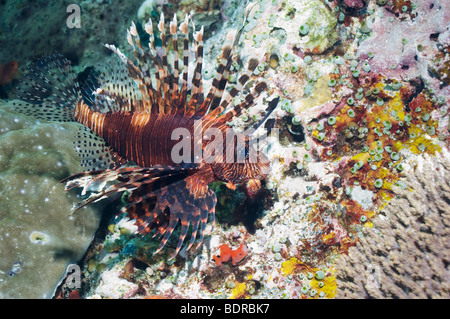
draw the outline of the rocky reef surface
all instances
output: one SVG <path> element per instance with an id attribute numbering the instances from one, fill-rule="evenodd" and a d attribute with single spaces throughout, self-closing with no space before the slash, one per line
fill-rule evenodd
<path id="1" fill-rule="evenodd" d="M 211 185 L 218 197 L 216 227 L 198 249 L 182 250 L 175 259 L 170 259 L 176 244 L 177 229 L 161 253 L 153 255 L 159 243 L 150 236 L 137 236 L 134 222 L 122 216 L 114 217 L 119 207 L 108 206 L 112 213 L 104 215 L 104 222 L 87 252 L 79 262 L 83 278 L 81 288 L 74 291 L 66 281 L 58 291 L 58 297 L 111 298 L 385 298 L 448 297 L 448 219 L 449 203 L 448 198 L 449 118 L 448 57 L 450 8 L 448 1 L 370 0 L 260 0 L 255 2 L 238 49 L 240 57 L 233 65 L 235 72 L 230 74 L 230 82 L 235 82 L 240 70 L 248 59 L 255 56 L 263 59 L 252 76 L 266 79 L 270 87 L 256 105 L 230 124 L 236 129 L 246 128 L 263 117 L 268 100 L 279 95 L 280 103 L 273 115 L 279 134 L 268 139 L 272 172 L 260 192 L 251 195 L 242 188 L 232 191 L 220 184 Z M 185 13 L 192 12 L 198 29 L 201 24 L 209 27 L 205 41 L 203 77 L 209 86 L 215 71 L 223 43 L 229 41 L 228 32 L 241 27 L 246 1 L 167 1 L 147 0 L 139 4 L 126 20 L 135 20 L 138 26 L 149 18 L 158 19 L 162 11 L 169 17 L 175 13 L 182 19 Z M 76 156 L 69 155 L 72 140 L 68 123 L 64 133 L 50 134 L 46 150 L 71 168 L 55 169 L 51 162 L 28 164 L 30 170 L 37 170 L 35 186 L 43 185 L 42 193 L 48 192 L 46 178 L 56 181 L 76 171 Z M 29 149 L 46 143 L 30 138 L 35 130 L 40 134 L 66 126 L 35 122 L 2 110 L 11 128 L 4 138 L 22 134 Z M 47 212 L 57 208 L 65 223 L 69 215 L 71 197 L 64 194 L 60 185 L 52 191 L 56 197 L 49 206 L 35 212 L 56 221 L 58 217 Z M 5 207 L 25 198 L 43 198 L 37 193 L 24 198 L 17 189 L 6 202 Z M 85 219 L 95 213 L 82 211 L 82 227 L 90 227 L 90 238 L 99 221 L 89 222 Z M 34 220 L 32 229 L 65 241 L 69 236 L 50 235 L 50 230 L 38 227 Z M 0 268 L 6 273 L 18 259 L 8 253 L 8 262 Z M 5 171 L 13 171 L 25 162 L 13 160 Z M 31 245 L 20 248 L 22 256 L 32 256 Z M 8 185 L 15 179 L 31 179 L 27 176 L 8 175 Z M 108 43 L 125 43 L 125 33 Z M 62 270 L 53 278 L 54 286 L 64 274 Z M 17 210 L 11 223 L 24 217 Z M 19 279 L 25 272 L 19 272 L 6 283 Z M 0 150 L 1 160 L 10 153 Z M 230 255 L 229 260 L 223 259 L 225 249 Z M 16 118 L 27 126 L 14 124 Z"/>
<path id="2" fill-rule="evenodd" d="M 80 9 L 80 28 L 67 26 L 75 22 L 70 16 L 75 12 L 68 6 L 73 3 L 69 1 L 24 1 L 8 0 L 1 3 L 0 20 L 0 65 L 14 60 L 22 67 L 43 55 L 53 51 L 58 51 L 71 60 L 74 65 L 79 72 L 100 62 L 110 53 L 101 45 L 107 43 L 113 43 L 123 46 L 126 42 L 124 35 L 128 26 L 134 18 L 142 0 L 125 1 L 117 0 L 82 1 L 76 2 Z"/>

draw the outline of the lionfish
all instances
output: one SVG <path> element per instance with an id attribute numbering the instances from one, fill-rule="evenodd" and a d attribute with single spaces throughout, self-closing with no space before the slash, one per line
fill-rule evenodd
<path id="1" fill-rule="evenodd" d="M 249 59 L 248 66 L 231 89 L 226 89 L 233 59 L 233 50 L 238 44 L 243 28 L 235 32 L 233 42 L 223 46 L 219 64 L 209 92 L 205 97 L 203 90 L 202 68 L 203 56 L 203 27 L 198 31 L 189 15 L 178 26 L 176 14 L 169 25 L 170 37 L 166 33 L 163 13 L 157 26 L 160 33 L 161 46 L 157 54 L 155 46 L 155 38 L 151 18 L 145 25 L 145 32 L 149 35 L 148 48 L 144 49 L 134 22 L 127 32 L 127 39 L 135 58 L 135 63 L 113 45 L 106 45 L 119 59 L 110 60 L 88 77 L 84 86 L 80 88 L 69 61 L 57 53 L 47 55 L 31 66 L 18 89 L 20 101 L 14 102 L 17 111 L 49 121 L 81 123 L 74 145 L 85 171 L 62 180 L 66 191 L 76 187 L 82 187 L 81 195 L 86 198 L 74 207 L 74 211 L 88 204 L 126 192 L 128 201 L 122 211 L 135 220 L 140 234 L 146 234 L 154 231 L 154 235 L 161 238 L 157 254 L 164 246 L 180 220 L 181 226 L 179 238 L 173 257 L 178 254 L 191 226 L 191 237 L 187 249 L 191 248 L 199 231 L 198 248 L 202 242 L 209 214 L 213 228 L 216 202 L 216 194 L 207 186 L 213 181 L 225 181 L 230 188 L 245 181 L 253 188 L 260 188 L 260 181 L 267 177 L 269 165 L 267 158 L 260 153 L 257 162 L 251 162 L 247 153 L 244 161 L 228 163 L 212 161 L 175 163 L 170 153 L 176 142 L 171 138 L 175 128 L 183 128 L 193 133 L 199 119 L 202 124 L 202 133 L 209 128 L 216 128 L 225 134 L 228 122 L 254 103 L 255 99 L 268 88 L 265 81 L 255 83 L 241 103 L 229 108 L 233 99 L 241 92 L 260 62 L 255 58 Z M 188 73 L 189 57 L 191 52 L 196 55 L 195 68 L 191 81 Z M 180 66 L 178 28 L 183 36 L 183 70 Z M 274 98 L 269 104 L 267 115 L 276 107 L 278 99 Z M 169 64 L 167 55 L 170 44 L 173 49 L 173 61 Z M 193 47 L 190 48 L 189 22 L 193 29 Z M 207 148 L 207 141 L 201 140 L 202 149 Z M 244 20 L 244 26 L 250 11 L 248 8 Z M 239 150 L 234 146 L 234 158 Z M 246 147 L 250 140 L 246 137 Z"/>

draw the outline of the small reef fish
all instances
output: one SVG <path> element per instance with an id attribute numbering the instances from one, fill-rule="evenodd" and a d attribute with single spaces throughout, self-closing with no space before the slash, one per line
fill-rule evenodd
<path id="1" fill-rule="evenodd" d="M 162 13 L 157 28 L 160 34 L 161 47 L 156 50 L 154 30 L 151 18 L 144 28 L 149 38 L 148 48 L 143 47 L 136 27 L 133 22 L 127 34 L 127 39 L 134 55 L 134 62 L 113 45 L 104 45 L 116 54 L 92 73 L 81 89 L 69 61 L 59 54 L 51 54 L 44 57 L 31 67 L 18 88 L 20 101 L 15 102 L 16 110 L 43 120 L 63 122 L 77 122 L 81 124 L 74 143 L 85 171 L 64 179 L 66 192 L 75 187 L 83 188 L 81 194 L 85 199 L 73 208 L 76 210 L 88 204 L 126 192 L 127 203 L 121 211 L 136 221 L 140 235 L 154 231 L 154 235 L 162 238 L 155 254 L 163 248 L 179 222 L 181 229 L 173 257 L 177 255 L 191 227 L 191 237 L 187 249 L 191 248 L 199 232 L 198 246 L 201 245 L 209 215 L 214 228 L 216 195 L 208 186 L 211 182 L 222 181 L 232 188 L 236 184 L 250 182 L 253 188 L 269 174 L 270 163 L 263 153 L 259 153 L 257 161 L 250 161 L 248 151 L 243 162 L 198 161 L 175 162 L 171 153 L 176 143 L 172 136 L 175 129 L 181 129 L 195 134 L 197 120 L 202 120 L 201 134 L 209 128 L 216 128 L 225 136 L 229 121 L 254 104 L 255 99 L 268 88 L 264 80 L 256 81 L 240 103 L 231 108 L 232 99 L 243 91 L 259 62 L 256 58 L 249 59 L 247 67 L 230 90 L 226 89 L 233 59 L 233 52 L 239 41 L 243 28 L 235 32 L 233 43 L 224 45 L 215 77 L 208 94 L 204 95 L 202 74 L 203 52 L 203 27 L 198 31 L 188 15 L 179 26 L 175 15 L 170 23 L 168 36 L 164 17 Z M 188 75 L 189 58 L 193 52 L 196 58 L 193 76 Z M 272 112 L 279 100 L 275 97 L 269 104 L 265 118 Z M 212 143 L 201 139 L 201 148 L 204 152 Z M 174 49 L 171 53 L 174 62 L 168 63 L 168 46 Z M 193 28 L 193 47 L 189 38 L 189 22 Z M 232 157 L 236 158 L 238 151 L 237 146 L 233 142 Z M 182 49 L 177 28 L 182 33 Z M 246 146 L 252 141 L 245 135 Z M 250 11 L 249 7 L 245 16 L 245 22 Z M 179 45 L 183 53 L 179 58 Z M 224 151 L 230 145 L 223 145 Z M 262 125 L 261 120 L 255 127 Z M 232 260 L 237 262 L 238 256 Z"/>

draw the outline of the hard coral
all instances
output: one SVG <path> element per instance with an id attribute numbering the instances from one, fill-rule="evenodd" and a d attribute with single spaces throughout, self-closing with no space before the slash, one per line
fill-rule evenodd
<path id="1" fill-rule="evenodd" d="M 89 208 L 75 215 L 68 213 L 78 198 L 73 194 L 64 194 L 62 187 L 58 182 L 66 174 L 76 172 L 79 166 L 72 143 L 72 139 L 79 127 L 69 124 L 58 125 L 46 123 L 35 123 L 30 117 L 10 112 L 8 109 L 13 107 L 0 101 L 0 274 L 0 298 L 51 298 L 60 282 L 67 272 L 67 265 L 78 261 L 84 254 L 98 226 L 100 219 L 95 208 Z"/>
<path id="2" fill-rule="evenodd" d="M 450 260 L 449 230 L 450 222 L 450 209 L 449 205 L 450 195 L 450 154 L 445 150 L 442 155 L 433 159 L 428 155 L 421 157 L 418 166 L 405 169 L 407 188 L 393 187 L 396 198 L 388 203 L 384 210 L 384 216 L 374 219 L 373 228 L 367 228 L 363 230 L 364 235 L 356 247 L 350 248 L 348 256 L 341 256 L 336 265 L 337 270 L 338 298 L 450 298 L 450 277 L 447 267 Z"/>

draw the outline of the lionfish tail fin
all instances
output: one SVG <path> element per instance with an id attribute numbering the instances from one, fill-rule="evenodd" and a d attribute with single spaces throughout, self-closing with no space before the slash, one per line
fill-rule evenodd
<path id="1" fill-rule="evenodd" d="M 16 100 L 12 102 L 15 111 L 28 115 L 31 115 L 38 119 L 50 121 L 65 122 L 69 122 L 76 121 L 74 116 L 75 108 L 81 97 L 81 94 L 79 86 L 69 61 L 59 53 L 52 53 L 42 57 L 29 67 L 17 88 Z"/>
<path id="2" fill-rule="evenodd" d="M 177 225 L 180 221 L 180 230 L 173 258 L 178 254 L 182 247 L 190 227 L 191 229 L 190 239 L 186 250 L 190 249 L 198 236 L 198 240 L 197 249 L 202 243 L 209 215 L 212 223 L 212 228 L 214 228 L 214 223 L 216 199 L 215 193 L 207 187 L 201 190 L 191 187 L 189 181 L 194 175 L 191 176 L 185 179 L 181 179 L 163 186 L 160 184 L 168 182 L 162 180 L 147 184 L 135 190 L 131 195 L 129 204 L 124 208 L 124 212 L 131 218 L 136 220 L 139 233 L 144 234 L 154 232 L 154 237 L 160 237 L 161 239 L 159 246 L 154 253 L 155 254 L 163 249 Z"/>

